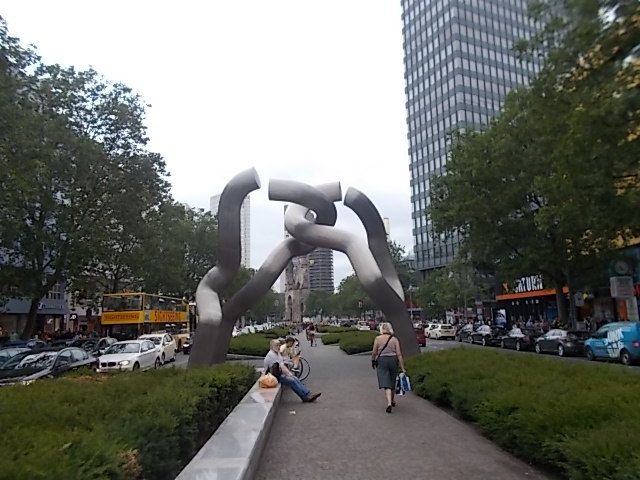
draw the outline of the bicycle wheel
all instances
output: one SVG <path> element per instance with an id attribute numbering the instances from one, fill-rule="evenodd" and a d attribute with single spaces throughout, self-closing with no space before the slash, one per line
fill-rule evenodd
<path id="1" fill-rule="evenodd" d="M 300 360 L 299 368 L 299 372 L 296 376 L 302 381 L 303 381 L 309 376 L 310 372 L 310 365 L 308 361 L 303 357 L 301 357 Z"/>

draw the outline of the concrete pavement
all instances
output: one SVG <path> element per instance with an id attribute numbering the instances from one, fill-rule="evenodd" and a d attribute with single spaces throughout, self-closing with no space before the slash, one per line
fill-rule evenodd
<path id="1" fill-rule="evenodd" d="M 505 452 L 480 435 L 473 426 L 459 420 L 425 400 L 413 394 L 397 398 L 398 405 L 390 415 L 385 412 L 386 403 L 382 392 L 378 390 L 375 372 L 371 369 L 369 356 L 348 356 L 335 346 L 309 347 L 305 339 L 301 339 L 303 354 L 311 363 L 311 374 L 305 383 L 314 391 L 321 391 L 322 395 L 315 404 L 303 404 L 289 389 L 285 391 L 257 471 L 256 480 L 277 479 L 316 480 L 334 479 L 357 480 L 419 479 L 442 480 L 471 479 L 486 480 L 544 479 L 545 475 Z"/>

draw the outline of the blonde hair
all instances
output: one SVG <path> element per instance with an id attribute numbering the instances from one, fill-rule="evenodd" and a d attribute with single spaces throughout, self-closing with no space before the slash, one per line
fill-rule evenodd
<path id="1" fill-rule="evenodd" d="M 270 342 L 270 348 L 272 349 L 275 347 L 280 347 L 281 345 L 281 341 L 278 339 L 272 339 Z"/>
<path id="2" fill-rule="evenodd" d="M 381 334 L 388 334 L 393 335 L 394 331 L 390 323 L 388 322 L 382 322 L 379 327 L 379 330 Z"/>

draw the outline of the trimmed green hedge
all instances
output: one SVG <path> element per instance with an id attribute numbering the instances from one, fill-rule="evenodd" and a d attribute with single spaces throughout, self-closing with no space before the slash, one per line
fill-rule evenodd
<path id="1" fill-rule="evenodd" d="M 289 334 L 289 330 L 285 328 L 281 327 L 276 327 L 271 329 L 262 331 L 263 332 L 256 332 L 256 334 L 261 334 L 268 338 L 285 338 L 290 335 Z"/>
<path id="2" fill-rule="evenodd" d="M 219 367 L 193 370 L 169 369 L 113 375 L 75 375 L 54 380 L 41 380 L 29 386 L 14 386 L 0 388 L 0 424 L 3 430 L 0 439 L 0 470 L 2 478 L 48 479 L 52 478 L 113 479 L 173 479 L 205 442 L 255 382 L 255 370 L 248 366 L 227 364 Z"/>
<path id="3" fill-rule="evenodd" d="M 363 352 L 371 351 L 374 338 L 379 334 L 374 331 L 363 331 L 351 330 L 343 333 L 330 333 L 322 335 L 321 339 L 325 345 L 329 345 L 338 343 L 339 347 L 348 354 L 362 353 Z"/>
<path id="4" fill-rule="evenodd" d="M 319 332 L 322 333 L 339 333 L 350 332 L 356 330 L 352 327 L 342 327 L 336 326 L 324 325 L 319 327 Z"/>
<path id="5" fill-rule="evenodd" d="M 342 333 L 328 333 L 321 336 L 322 343 L 326 345 L 330 345 L 338 343 L 341 337 Z"/>
<path id="6" fill-rule="evenodd" d="M 512 355 L 501 352 L 475 349 L 454 349 L 446 351 L 420 355 L 407 360 L 407 366 L 415 393 L 437 403 L 454 409 L 464 417 L 477 423 L 483 433 L 503 447 L 522 458 L 558 472 L 570 480 L 604 479 L 613 480 L 628 480 L 637 478 L 640 471 L 640 407 L 640 375 L 609 365 L 578 364 L 561 362 L 529 355 Z"/>
<path id="7" fill-rule="evenodd" d="M 242 355 L 265 356 L 268 352 L 270 348 L 269 343 L 271 339 L 276 337 L 267 336 L 261 332 L 257 333 L 249 334 L 243 334 L 232 338 L 230 342 L 229 353 L 234 354 Z"/>

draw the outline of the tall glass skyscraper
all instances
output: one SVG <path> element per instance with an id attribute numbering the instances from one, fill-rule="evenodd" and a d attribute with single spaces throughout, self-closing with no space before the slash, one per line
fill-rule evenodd
<path id="1" fill-rule="evenodd" d="M 448 264 L 452 261 L 461 239 L 455 236 L 447 238 L 435 234 L 431 220 L 426 215 L 432 179 L 444 173 L 451 143 L 450 133 L 458 129 L 479 129 L 498 113 L 507 92 L 526 83 L 539 69 L 539 64 L 520 61 L 512 48 L 516 40 L 530 37 L 535 30 L 535 24 L 527 17 L 527 0 L 402 0 L 406 99 L 410 163 L 413 233 L 416 268 L 422 272 Z"/>

